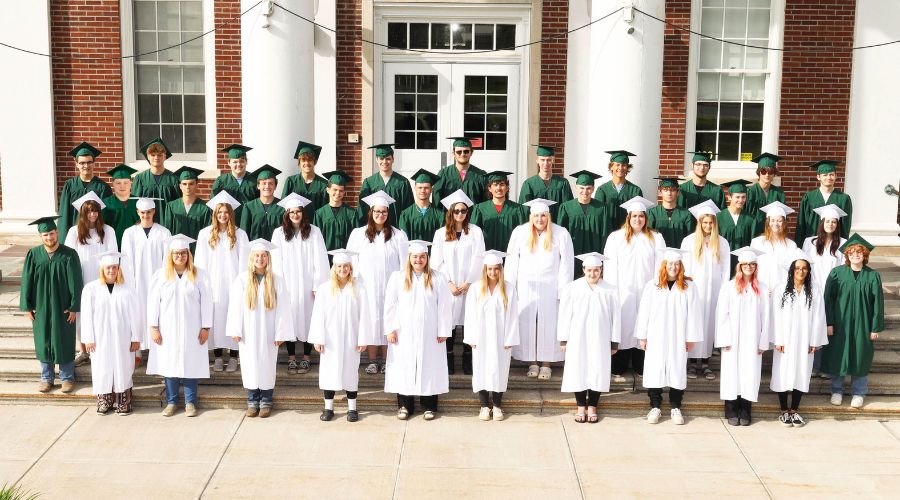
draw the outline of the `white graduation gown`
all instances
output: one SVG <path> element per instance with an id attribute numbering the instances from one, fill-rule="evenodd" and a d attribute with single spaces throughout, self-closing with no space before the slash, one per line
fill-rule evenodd
<path id="1" fill-rule="evenodd" d="M 702 318 L 702 310 L 695 285 L 688 280 L 686 290 L 682 291 L 675 285 L 670 289 L 666 286 L 658 288 L 655 280 L 646 284 L 641 295 L 639 311 L 635 327 L 635 336 L 637 340 L 645 339 L 647 343 L 645 354 L 643 381 L 643 388 L 659 388 L 668 387 L 681 390 L 685 389 L 687 384 L 686 367 L 687 359 L 686 342 L 700 342 L 703 338 L 701 326 Z"/>
<path id="2" fill-rule="evenodd" d="M 289 293 L 295 333 L 299 341 L 307 341 L 310 319 L 312 315 L 315 289 L 321 283 L 329 279 L 330 270 L 324 238 L 319 228 L 312 224 L 308 238 L 304 240 L 298 235 L 287 242 L 282 227 L 275 228 L 271 241 L 277 248 L 272 251 L 273 271 L 283 277 Z"/>
<path id="3" fill-rule="evenodd" d="M 208 348 L 213 349 L 218 348 L 237 349 L 237 343 L 226 335 L 226 324 L 230 285 L 239 273 L 247 271 L 249 255 L 249 242 L 247 234 L 243 229 L 236 228 L 234 249 L 232 248 L 226 232 L 220 232 L 216 248 L 210 248 L 209 242 L 212 226 L 208 226 L 200 231 L 197 238 L 196 251 L 194 262 L 197 267 L 205 270 L 210 280 L 213 306 L 213 321 Z"/>
<path id="4" fill-rule="evenodd" d="M 485 247 L 482 230 L 477 226 L 470 224 L 468 234 L 463 233 L 458 240 L 446 241 L 446 230 L 443 226 L 435 232 L 431 249 L 431 265 L 434 270 L 442 273 L 448 282 L 452 281 L 458 285 L 467 282 L 471 284 L 481 279 Z M 453 317 L 452 322 L 453 326 L 464 325 L 466 294 L 462 294 L 458 296 L 451 296 Z"/>
<path id="5" fill-rule="evenodd" d="M 324 346 L 324 351 L 320 354 L 319 369 L 319 387 L 323 390 L 340 391 L 358 391 L 360 355 L 356 347 L 366 346 L 365 340 L 370 334 L 365 330 L 371 327 L 369 304 L 366 298 L 366 289 L 361 280 L 355 280 L 353 287 L 345 285 L 343 289 L 333 290 L 333 285 L 330 280 L 320 284 L 316 290 L 316 299 L 313 307 L 308 340 L 311 344 Z"/>
<path id="6" fill-rule="evenodd" d="M 499 291 L 499 286 L 494 289 L 493 293 L 488 289 L 485 296 L 481 295 L 482 280 L 472 282 L 465 301 L 464 330 L 463 342 L 472 346 L 472 363 L 473 367 L 472 386 L 474 393 L 483 390 L 495 392 L 505 392 L 507 388 L 509 371 L 511 360 L 511 349 L 505 348 L 519 344 L 519 325 L 516 317 L 517 301 L 515 287 L 506 280 L 505 287 L 508 303 L 504 306 L 503 298 Z"/>
<path id="7" fill-rule="evenodd" d="M 719 292 L 722 284 L 728 281 L 730 276 L 730 247 L 727 241 L 719 235 L 719 260 L 715 260 L 709 248 L 705 246 L 700 261 L 693 255 L 696 233 L 686 236 L 681 245 L 681 249 L 688 252 L 683 257 L 683 263 L 685 267 L 685 274 L 690 277 L 697 288 L 703 310 L 703 321 L 701 326 L 704 332 L 704 341 L 696 343 L 689 353 L 689 358 L 698 358 L 705 359 L 711 356 L 715 340 L 716 308 Z"/>
<path id="8" fill-rule="evenodd" d="M 837 250 L 833 256 L 827 247 L 823 249 L 823 254 L 819 255 L 816 251 L 815 236 L 806 238 L 801 248 L 811 259 L 810 265 L 814 282 L 818 285 L 819 290 L 823 291 L 828 276 L 833 268 L 840 266 L 845 264 L 845 255 L 841 252 Z M 841 246 L 846 243 L 846 239 L 840 238 L 839 246 Z M 784 287 L 778 291 L 783 292 Z"/>
<path id="9" fill-rule="evenodd" d="M 450 392 L 445 344 L 438 342 L 438 338 L 448 336 L 452 327 L 450 293 L 445 279 L 438 273 L 433 273 L 430 290 L 425 288 L 423 276 L 413 276 L 410 290 L 404 290 L 405 271 L 397 271 L 389 277 L 384 303 L 384 336 L 396 330 L 398 337 L 397 343 L 388 345 L 388 353 L 386 363 L 385 392 L 406 395 L 430 396 Z"/>
<path id="10" fill-rule="evenodd" d="M 759 351 L 769 350 L 772 320 L 771 313 L 771 300 L 768 289 L 760 282 L 758 296 L 749 285 L 741 294 L 735 288 L 735 280 L 731 280 L 723 286 L 718 298 L 716 321 L 716 337 L 715 346 L 721 348 L 720 399 L 725 400 L 735 400 L 738 396 L 753 403 L 757 401 L 760 385 L 762 356 Z"/>
<path id="11" fill-rule="evenodd" d="M 617 287 L 621 311 L 621 335 L 620 350 L 639 347 L 634 334 L 642 292 L 647 282 L 654 279 L 659 268 L 658 264 L 666 244 L 660 233 L 652 232 L 653 240 L 642 234 L 633 236 L 630 243 L 626 242 L 624 230 L 617 230 L 610 234 L 605 245 L 603 253 L 609 260 L 604 262 L 603 280 Z"/>
<path id="12" fill-rule="evenodd" d="M 601 280 L 592 290 L 586 279 L 582 277 L 569 284 L 563 291 L 561 296 L 557 338 L 561 342 L 567 342 L 565 366 L 561 388 L 561 392 L 580 392 L 588 389 L 599 392 L 609 392 L 611 368 L 611 342 L 620 342 L 621 334 L 618 293 L 616 287 Z"/>
<path id="13" fill-rule="evenodd" d="M 117 251 L 118 247 L 114 229 L 108 225 L 104 225 L 104 239 L 102 243 L 95 229 L 90 229 L 86 244 L 81 244 L 77 237 L 77 225 L 69 229 L 64 242 L 65 246 L 74 249 L 78 254 L 82 271 L 83 283 L 86 284 L 99 279 L 99 254 L 108 251 Z M 81 315 L 77 315 L 76 320 L 76 343 L 81 343 Z"/>
<path id="14" fill-rule="evenodd" d="M 82 291 L 81 299 L 82 337 L 83 342 L 95 344 L 95 350 L 91 355 L 91 370 L 93 394 L 121 393 L 133 386 L 134 355 L 130 350 L 130 344 L 141 340 L 139 305 L 135 292 L 129 284 L 115 285 L 111 294 L 106 283 L 97 279 L 87 284 Z"/>
<path id="15" fill-rule="evenodd" d="M 278 350 L 275 341 L 296 341 L 293 326 L 290 301 L 287 289 L 281 276 L 274 274 L 276 298 L 276 306 L 271 310 L 266 310 L 264 302 L 264 288 L 261 282 L 257 288 L 256 306 L 254 310 L 248 310 L 245 300 L 245 292 L 250 278 L 245 270 L 234 279 L 229 294 L 229 308 L 226 326 L 228 337 L 241 337 L 239 344 L 242 382 L 245 389 L 273 390 L 275 386 Z"/>
<path id="16" fill-rule="evenodd" d="M 773 356 L 772 376 L 770 382 L 770 389 L 775 392 L 798 390 L 802 392 L 808 392 L 814 357 L 814 353 L 809 353 L 809 347 L 820 347 L 828 344 L 825 308 L 822 289 L 814 281 L 812 289 L 813 298 L 811 307 L 807 305 L 806 294 L 801 290 L 792 301 L 789 296 L 782 307 L 782 294 L 773 294 L 772 300 L 773 320 L 773 345 L 784 346 L 784 354 L 775 349 Z"/>
<path id="17" fill-rule="evenodd" d="M 185 274 L 170 281 L 166 280 L 165 269 L 160 269 L 153 277 L 147 305 L 147 329 L 158 325 L 162 338 L 162 345 L 150 341 L 150 354 L 147 366 L 147 374 L 156 374 L 165 377 L 190 378 L 209 378 L 209 361 L 207 349 L 207 343 L 201 344 L 199 338 L 201 328 L 211 328 L 213 312 L 212 295 L 208 277 L 203 269 L 196 269 L 195 281 L 191 282 Z"/>
<path id="18" fill-rule="evenodd" d="M 548 230 L 538 237 L 534 251 L 530 251 L 527 246 L 531 233 L 531 223 L 525 223 L 515 228 L 511 235 L 505 264 L 505 277 L 515 285 L 517 293 L 520 344 L 513 348 L 512 357 L 518 360 L 547 362 L 562 361 L 565 357 L 559 348 L 556 335 L 559 295 L 560 290 L 573 280 L 574 252 L 571 237 L 566 229 L 553 223 L 548 229 L 552 235 L 552 247 L 550 251 L 543 249 Z"/>
<path id="19" fill-rule="evenodd" d="M 787 269 L 781 267 L 782 260 L 786 259 L 790 253 L 797 248 L 796 244 L 790 239 L 786 239 L 782 242 L 774 244 L 766 240 L 764 236 L 757 236 L 751 242 L 751 247 L 765 253 L 758 258 L 758 268 L 757 273 L 759 282 L 763 284 L 774 294 L 779 291 L 783 291 L 786 285 L 787 275 Z"/>
<path id="20" fill-rule="evenodd" d="M 366 345 L 386 345 L 384 330 L 385 292 L 389 278 L 393 273 L 402 269 L 406 262 L 407 257 L 408 239 L 406 234 L 396 227 L 392 227 L 393 232 L 389 241 L 384 241 L 383 233 L 377 234 L 371 243 L 365 236 L 366 226 L 353 229 L 348 239 L 347 249 L 357 253 L 352 259 L 354 275 L 362 277 L 367 289 L 367 298 L 371 315 L 372 327 L 365 330 L 370 333 L 365 339 Z"/>
<path id="21" fill-rule="evenodd" d="M 141 332 L 141 349 L 150 349 L 151 342 L 146 322 L 146 307 L 143 306 L 147 301 L 153 275 L 163 267 L 167 252 L 167 245 L 165 240 L 171 236 L 171 232 L 161 224 L 153 223 L 148 236 L 140 225 L 131 226 L 123 234 L 121 251 L 122 255 L 121 262 L 126 274 L 126 280 L 133 288 L 141 305 L 139 313 L 139 325 Z"/>

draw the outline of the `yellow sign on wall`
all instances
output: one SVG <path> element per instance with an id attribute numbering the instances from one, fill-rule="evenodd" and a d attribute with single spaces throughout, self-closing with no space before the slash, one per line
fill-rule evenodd
<path id="1" fill-rule="evenodd" d="M 752 153 L 741 153 L 740 156 L 740 161 L 751 161 L 754 156 Z"/>

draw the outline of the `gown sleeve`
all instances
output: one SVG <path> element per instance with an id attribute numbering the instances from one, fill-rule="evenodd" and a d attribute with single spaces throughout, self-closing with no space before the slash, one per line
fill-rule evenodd
<path id="1" fill-rule="evenodd" d="M 66 310 L 70 312 L 77 312 L 81 310 L 80 307 L 81 295 L 84 287 L 82 270 L 80 261 L 76 255 L 70 255 L 67 260 L 67 283 L 69 295 L 71 299 Z"/>
<path id="2" fill-rule="evenodd" d="M 398 309 L 399 291 L 399 287 L 402 286 L 403 278 L 403 271 L 395 271 L 391 276 L 388 281 L 385 293 L 383 323 L 384 321 L 384 331 L 380 333 L 385 336 L 400 329 L 400 321 Z"/>
<path id="3" fill-rule="evenodd" d="M 655 287 L 654 282 L 649 282 L 644 287 L 642 291 L 638 309 L 638 314 L 635 322 L 634 333 L 635 338 L 641 340 L 646 340 L 648 335 L 647 331 L 652 308 L 654 310 L 653 297 L 653 291 Z"/>
<path id="4" fill-rule="evenodd" d="M 438 312 L 437 324 L 438 322 L 438 333 L 437 338 L 446 338 L 452 335 L 453 326 L 453 313 L 452 308 L 453 306 L 450 291 L 446 281 L 441 274 L 435 274 L 432 288 L 437 300 Z"/>
<path id="5" fill-rule="evenodd" d="M 244 292 L 242 282 L 242 276 L 238 275 L 230 284 L 226 328 L 227 336 L 232 338 L 237 337 L 243 341 L 243 318 L 245 306 L 244 305 Z"/>
<path id="6" fill-rule="evenodd" d="M 276 301 L 275 314 L 275 341 L 295 341 L 296 337 L 290 305 L 289 294 L 285 285 L 284 281 L 281 277 L 275 276 L 276 294 L 279 299 Z"/>
<path id="7" fill-rule="evenodd" d="M 481 318 L 478 317 L 478 313 L 479 299 L 481 283 L 476 281 L 472 286 L 471 292 L 466 295 L 464 310 L 464 324 L 466 327 L 463 331 L 463 343 L 476 346 L 480 344 L 479 333 L 480 327 L 483 323 Z"/>
<path id="8" fill-rule="evenodd" d="M 324 290 L 331 287 L 327 283 L 317 288 L 316 300 L 314 301 L 309 325 L 309 330 L 307 342 L 316 345 L 326 345 L 325 324 L 325 314 L 330 305 L 330 289 L 326 294 Z"/>
<path id="9" fill-rule="evenodd" d="M 505 313 L 505 322 L 506 330 L 505 334 L 504 347 L 511 347 L 520 345 L 520 335 L 519 322 L 517 316 L 518 298 L 516 288 L 507 282 L 507 307 Z"/>
<path id="10" fill-rule="evenodd" d="M 563 228 L 559 227 L 559 242 L 560 262 L 557 280 L 557 289 L 561 290 L 573 280 L 574 268 L 574 250 L 571 235 Z"/>
<path id="11" fill-rule="evenodd" d="M 159 326 L 160 303 L 161 297 L 161 289 L 164 282 L 164 269 L 156 272 L 150 282 L 150 287 L 149 294 L 147 299 L 146 324 L 148 331 L 148 335 L 152 328 Z"/>
<path id="12" fill-rule="evenodd" d="M 760 285 L 760 295 L 759 299 L 760 313 L 760 332 L 758 342 L 758 349 L 761 351 L 766 351 L 770 349 L 770 344 L 774 338 L 773 328 L 772 303 L 770 299 L 769 292 L 763 285 Z"/>
<path id="13" fill-rule="evenodd" d="M 314 287 L 328 280 L 330 269 L 328 262 L 327 250 L 325 244 L 321 231 L 318 230 L 310 234 L 311 242 L 313 249 L 313 258 L 314 260 L 313 267 Z"/>
<path id="14" fill-rule="evenodd" d="M 522 231 L 517 228 L 513 230 L 511 235 L 507 250 L 504 267 L 504 277 L 515 286 L 517 282 L 518 278 L 520 256 L 521 238 Z"/>
<path id="15" fill-rule="evenodd" d="M 870 271 L 871 278 L 869 279 L 872 281 L 871 288 L 873 292 L 871 299 L 873 301 L 872 308 L 872 314 L 871 323 L 866 334 L 871 333 L 878 333 L 884 330 L 884 313 L 885 309 L 882 282 L 880 275 L 874 271 Z"/>
<path id="16" fill-rule="evenodd" d="M 486 250 L 482 230 L 476 226 L 475 226 L 474 230 L 471 225 L 469 235 L 472 239 L 472 254 L 470 257 L 470 269 L 467 282 L 473 283 L 481 279 L 484 256 Z"/>
<path id="17" fill-rule="evenodd" d="M 367 339 L 374 338 L 373 332 L 374 324 L 372 317 L 373 313 L 367 295 L 369 293 L 364 284 L 360 283 L 356 288 L 356 299 L 359 310 L 357 340 L 357 347 L 363 347 L 367 345 Z"/>
<path id="18" fill-rule="evenodd" d="M 618 294 L 613 291 L 608 296 L 607 300 L 608 300 L 610 306 L 609 310 L 612 321 L 612 325 L 610 331 L 610 342 L 621 343 L 621 323 L 620 304 Z"/>
<path id="19" fill-rule="evenodd" d="M 211 289 L 208 273 L 201 269 L 197 271 L 196 282 L 200 295 L 201 328 L 211 329 L 213 325 L 213 295 Z"/>
<path id="20" fill-rule="evenodd" d="M 81 305 L 80 326 L 81 342 L 85 344 L 95 343 L 95 328 L 93 311 L 94 311 L 94 295 L 89 288 L 86 293 L 83 293 L 81 299 Z"/>
<path id="21" fill-rule="evenodd" d="M 572 286 L 566 286 L 560 295 L 559 310 L 557 317 L 557 340 L 560 342 L 567 342 L 569 338 L 569 334 L 572 326 L 571 321 L 573 313 L 572 308 Z"/>
<path id="22" fill-rule="evenodd" d="M 809 339 L 809 345 L 812 347 L 820 347 L 828 344 L 827 328 L 825 318 L 825 305 L 823 295 L 818 289 L 814 287 L 814 297 L 811 312 Z"/>
<path id="23" fill-rule="evenodd" d="M 29 250 L 26 255 L 25 261 L 23 266 L 20 291 L 20 301 L 19 310 L 30 312 L 35 310 L 34 269 L 34 250 Z"/>
<path id="24" fill-rule="evenodd" d="M 730 281 L 722 285 L 717 299 L 716 314 L 716 324 L 715 341 L 714 346 L 718 348 L 729 347 L 733 344 L 733 340 L 730 327 L 730 317 L 731 297 L 734 292 L 734 283 Z"/>
<path id="25" fill-rule="evenodd" d="M 126 288 L 124 289 L 129 297 L 128 304 L 129 313 L 128 324 L 130 336 L 130 341 L 140 343 L 143 338 L 140 328 L 141 324 L 138 320 L 140 317 L 140 310 L 141 306 L 137 299 L 137 295 L 133 286 L 126 284 Z"/>

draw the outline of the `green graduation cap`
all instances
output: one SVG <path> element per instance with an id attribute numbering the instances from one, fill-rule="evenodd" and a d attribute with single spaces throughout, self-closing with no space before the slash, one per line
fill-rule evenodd
<path id="1" fill-rule="evenodd" d="M 765 152 L 752 159 L 753 162 L 758 164 L 758 168 L 773 168 L 777 167 L 777 162 L 783 159 L 782 157 L 769 153 Z"/>
<path id="2" fill-rule="evenodd" d="M 457 147 L 465 147 L 472 148 L 471 138 L 461 137 L 448 137 L 446 138 L 453 141 L 452 147 L 456 148 Z"/>
<path id="3" fill-rule="evenodd" d="M 413 174 L 411 178 L 415 183 L 419 184 L 419 183 L 423 184 L 427 183 L 433 185 L 439 180 L 439 176 L 425 169 L 420 169 Z"/>
<path id="4" fill-rule="evenodd" d="M 497 170 L 497 171 L 488 172 L 486 175 L 486 179 L 488 183 L 501 181 L 508 182 L 508 176 L 513 175 L 513 173 L 511 172 Z"/>
<path id="5" fill-rule="evenodd" d="M 836 171 L 836 166 L 839 162 L 835 160 L 820 160 L 809 167 L 815 170 L 817 175 L 832 173 Z"/>
<path id="6" fill-rule="evenodd" d="M 870 243 L 857 233 L 853 233 L 850 237 L 839 249 L 839 251 L 844 252 L 849 246 L 858 244 L 863 246 L 870 251 L 876 247 Z"/>
<path id="7" fill-rule="evenodd" d="M 551 146 L 536 144 L 536 155 L 539 157 L 544 157 L 555 156 L 555 148 Z"/>
<path id="8" fill-rule="evenodd" d="M 119 164 L 105 173 L 109 175 L 114 179 L 130 179 L 133 174 L 137 172 L 137 170 L 128 166 L 124 164 Z"/>
<path id="9" fill-rule="evenodd" d="M 379 144 L 368 147 L 367 149 L 375 149 L 375 156 L 378 158 L 383 158 L 391 156 L 394 156 L 394 152 L 393 147 L 396 144 L 390 143 L 392 144 Z"/>
<path id="10" fill-rule="evenodd" d="M 613 162 L 623 164 L 630 164 L 630 157 L 636 156 L 636 154 L 623 150 L 613 150 L 609 151 L 604 151 L 608 154 L 610 154 L 610 162 Z"/>
<path id="11" fill-rule="evenodd" d="M 301 154 L 308 153 L 312 154 L 317 162 L 318 160 L 323 146 L 320 146 L 300 140 L 298 143 L 294 154 L 294 158 L 298 158 Z"/>
<path id="12" fill-rule="evenodd" d="M 655 177 L 653 178 L 659 181 L 658 188 L 672 188 L 679 189 L 679 178 L 675 177 Z"/>
<path id="13" fill-rule="evenodd" d="M 711 159 L 718 154 L 712 152 L 694 151 L 690 151 L 685 154 L 692 154 L 693 156 L 691 161 L 692 163 L 700 161 L 709 163 L 713 160 Z"/>
<path id="14" fill-rule="evenodd" d="M 44 233 L 52 231 L 57 229 L 57 225 L 55 224 L 55 220 L 59 218 L 59 216 L 46 216 L 38 219 L 28 224 L 31 225 L 37 225 L 38 233 Z"/>
<path id="15" fill-rule="evenodd" d="M 80 156 L 90 156 L 94 158 L 101 156 L 102 152 L 90 144 L 86 142 L 82 142 L 69 152 L 72 157 L 77 159 Z"/>
<path id="16" fill-rule="evenodd" d="M 737 179 L 720 184 L 722 188 L 726 190 L 729 194 L 734 194 L 747 193 L 747 186 L 752 183 L 743 179 Z"/>
<path id="17" fill-rule="evenodd" d="M 576 179 L 576 185 L 594 186 L 596 180 L 600 178 L 601 176 L 590 171 L 586 170 L 582 170 L 569 175 Z"/>
<path id="18" fill-rule="evenodd" d="M 228 153 L 228 159 L 246 158 L 247 152 L 253 148 L 238 144 L 231 144 L 220 151 Z"/>
<path id="19" fill-rule="evenodd" d="M 203 170 L 186 166 L 182 166 L 182 167 L 175 171 L 174 174 L 178 179 L 179 181 L 192 180 L 198 180 L 199 176 L 203 173 Z"/>
<path id="20" fill-rule="evenodd" d="M 337 170 L 333 171 L 327 172 L 322 175 L 328 180 L 329 185 L 338 185 L 342 186 L 346 185 L 351 182 L 352 178 L 348 174 L 341 170 Z"/>
<path id="21" fill-rule="evenodd" d="M 150 146 L 154 144 L 158 144 L 162 145 L 166 152 L 166 157 L 167 159 L 172 157 L 172 153 L 160 136 L 149 141 L 141 146 L 140 150 L 143 155 L 147 158 L 147 151 Z"/>
<path id="22" fill-rule="evenodd" d="M 255 170 L 252 174 L 256 181 L 268 179 L 275 179 L 282 172 L 268 164 L 264 164 L 264 165 Z"/>

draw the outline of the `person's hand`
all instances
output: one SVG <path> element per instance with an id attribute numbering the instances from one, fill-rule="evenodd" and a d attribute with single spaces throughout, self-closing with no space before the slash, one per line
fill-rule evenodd
<path id="1" fill-rule="evenodd" d="M 362 353 L 366 350 L 367 346 L 356 346 L 358 347 L 356 349 L 358 353 Z"/>
<path id="2" fill-rule="evenodd" d="M 693 342 L 687 342 L 685 343 L 686 347 L 686 351 L 690 351 L 693 347 L 696 344 Z"/>
<path id="3" fill-rule="evenodd" d="M 321 344 L 314 344 L 314 348 L 317 353 L 321 353 L 320 354 L 324 352 L 324 348 L 325 346 Z"/>
<path id="4" fill-rule="evenodd" d="M 833 326 L 828 326 L 827 329 L 827 335 L 829 336 L 833 336 L 834 333 Z"/>
<path id="5" fill-rule="evenodd" d="M 35 318 L 34 313 L 33 311 L 29 311 L 25 313 L 27 314 L 26 315 L 29 319 L 29 320 L 33 322 Z"/>
<path id="6" fill-rule="evenodd" d="M 95 348 L 95 343 L 85 343 L 85 348 L 86 352 L 91 353 L 95 352 L 96 346 Z"/>
<path id="7" fill-rule="evenodd" d="M 209 330 L 206 328 L 201 328 L 199 333 L 198 338 L 200 345 L 205 344 L 208 339 L 209 335 Z"/>
<path id="8" fill-rule="evenodd" d="M 446 341 L 448 337 L 438 337 L 437 340 L 438 343 L 442 343 L 446 342 Z"/>
<path id="9" fill-rule="evenodd" d="M 461 295 L 462 294 L 466 294 L 471 284 L 467 282 L 460 287 L 459 287 Z"/>
<path id="10" fill-rule="evenodd" d="M 67 310 L 64 310 L 64 314 L 67 314 L 67 323 L 71 324 L 75 323 L 77 315 L 77 313 L 75 312 L 71 312 Z"/>
<path id="11" fill-rule="evenodd" d="M 647 342 L 646 339 L 641 339 L 639 342 L 639 346 L 641 350 L 646 350 L 647 346 Z"/>
<path id="12" fill-rule="evenodd" d="M 731 350 L 731 346 L 725 346 L 721 348 L 723 351 L 729 351 Z"/>
<path id="13" fill-rule="evenodd" d="M 505 351 L 506 350 L 510 350 L 513 346 L 504 346 Z M 475 346 L 472 346 L 473 350 Z"/>
<path id="14" fill-rule="evenodd" d="M 870 339 L 873 341 L 877 340 L 879 338 L 879 334 L 875 332 L 871 332 L 870 335 Z"/>
<path id="15" fill-rule="evenodd" d="M 561 352 L 566 352 L 566 347 L 568 346 L 564 343 L 561 343 L 559 347 Z"/>
<path id="16" fill-rule="evenodd" d="M 387 335 L 387 340 L 389 344 L 396 344 L 398 341 L 398 336 L 396 331 L 393 331 Z"/>
<path id="17" fill-rule="evenodd" d="M 453 282 L 449 282 L 448 284 L 452 295 L 457 297 L 460 293 L 460 288 L 454 283 Z"/>
<path id="18" fill-rule="evenodd" d="M 761 355 L 766 351 L 762 350 L 758 350 L 758 355 L 762 356 Z"/>
<path id="19" fill-rule="evenodd" d="M 811 354 L 816 352 L 817 351 L 817 347 L 813 346 L 810 346 L 808 352 L 809 353 Z"/>
<path id="20" fill-rule="evenodd" d="M 231 336 L 232 340 L 239 343 L 241 341 L 241 337 L 239 336 Z"/>
<path id="21" fill-rule="evenodd" d="M 151 339 L 154 343 L 158 345 L 162 345 L 162 338 L 160 330 L 156 327 L 151 327 Z"/>
<path id="22" fill-rule="evenodd" d="M 775 348 L 778 352 L 784 353 L 784 346 L 780 345 L 776 345 Z"/>
<path id="23" fill-rule="evenodd" d="M 130 352 L 137 352 L 140 348 L 140 342 L 131 342 L 130 345 Z"/>
<path id="24" fill-rule="evenodd" d="M 274 344 L 276 347 L 280 347 L 284 342 L 285 341 L 275 341 Z"/>

